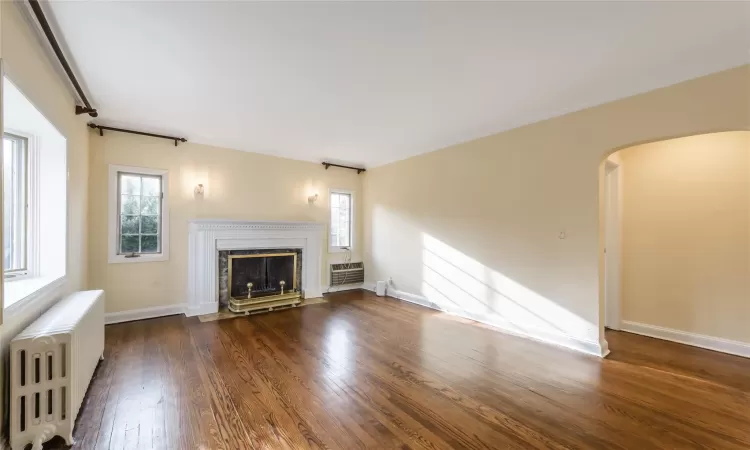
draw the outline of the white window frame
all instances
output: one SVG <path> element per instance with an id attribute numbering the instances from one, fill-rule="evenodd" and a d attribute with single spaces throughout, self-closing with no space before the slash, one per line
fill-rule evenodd
<path id="1" fill-rule="evenodd" d="M 38 215 L 40 188 L 39 159 L 38 138 L 34 135 L 23 131 L 12 129 L 4 129 L 3 133 L 26 139 L 26 224 L 25 248 L 26 254 L 26 269 L 13 272 L 11 276 L 6 276 L 3 270 L 4 281 L 11 282 L 37 277 L 40 275 L 39 265 L 40 261 L 39 248 L 39 213 Z"/>
<path id="2" fill-rule="evenodd" d="M 139 263 L 165 261 L 169 261 L 169 197 L 168 193 L 169 187 L 168 171 L 163 169 L 157 169 L 117 165 L 109 165 L 108 213 L 108 263 Z M 118 207 L 120 203 L 118 197 L 119 192 L 118 185 L 119 179 L 118 174 L 122 172 L 135 175 L 154 176 L 160 176 L 163 196 L 161 203 L 161 253 L 143 253 L 136 257 L 127 257 L 123 254 L 118 254 L 119 214 Z"/>
<path id="3" fill-rule="evenodd" d="M 19 99 L 23 97 L 21 108 L 28 114 L 33 108 L 33 121 L 21 120 L 21 129 L 9 126 L 5 117 L 0 117 L 0 129 L 5 132 L 26 137 L 27 141 L 27 186 L 27 245 L 32 246 L 27 252 L 27 266 L 29 270 L 26 276 L 3 280 L 2 291 L 2 320 L 22 318 L 38 313 L 39 305 L 48 305 L 57 298 L 66 281 L 69 242 L 68 225 L 69 192 L 68 177 L 68 152 L 67 139 L 16 86 L 3 72 L 3 60 L 0 58 L 0 103 L 6 107 L 9 98 Z M 43 201 L 54 201 L 55 208 L 42 210 Z M 50 249 L 45 242 L 49 240 L 51 235 L 59 245 Z M 50 227 L 49 214 L 54 213 L 55 225 Z M 50 189 L 49 179 L 58 184 Z M 19 125 L 19 116 L 14 116 L 14 122 Z M 6 89 L 9 85 L 12 89 L 11 96 Z M 41 118 L 44 123 L 36 121 Z"/>
<path id="4" fill-rule="evenodd" d="M 342 253 L 347 251 L 345 247 L 332 245 L 331 238 L 331 194 L 346 194 L 350 196 L 350 244 L 347 248 L 353 252 L 356 244 L 356 237 L 355 233 L 356 227 L 356 200 L 354 191 L 345 189 L 331 188 L 328 193 L 328 231 L 327 235 L 328 249 L 328 253 Z"/>

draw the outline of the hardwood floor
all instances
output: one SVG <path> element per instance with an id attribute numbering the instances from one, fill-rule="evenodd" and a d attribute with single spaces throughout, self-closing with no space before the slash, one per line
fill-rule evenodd
<path id="1" fill-rule="evenodd" d="M 75 431 L 76 448 L 191 449 L 373 448 L 482 449 L 548 448 L 614 449 L 691 448 L 750 449 L 750 360 L 625 333 L 608 333 L 612 356 L 605 360 L 503 334 L 493 329 L 393 299 L 378 298 L 369 293 L 354 291 L 331 295 L 329 303 L 258 316 L 205 323 L 179 316 L 107 326 L 105 355 L 90 388 Z"/>

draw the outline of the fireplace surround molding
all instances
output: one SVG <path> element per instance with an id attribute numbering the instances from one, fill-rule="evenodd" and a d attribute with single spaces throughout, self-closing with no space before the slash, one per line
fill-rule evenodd
<path id="1" fill-rule="evenodd" d="M 185 314 L 191 316 L 214 313 L 218 312 L 219 302 L 219 251 L 277 248 L 294 248 L 302 250 L 302 275 L 299 286 L 304 292 L 305 298 L 323 297 L 321 283 L 324 224 L 315 222 L 249 221 L 214 219 L 195 219 L 189 221 L 188 278 L 188 302 Z"/>

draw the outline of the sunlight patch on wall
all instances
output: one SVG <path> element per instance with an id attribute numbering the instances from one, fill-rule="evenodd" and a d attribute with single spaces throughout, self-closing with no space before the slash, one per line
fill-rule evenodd
<path id="1" fill-rule="evenodd" d="M 550 300 L 502 274 L 486 266 L 426 233 L 422 233 L 423 259 L 422 294 L 432 303 L 443 310 L 490 323 L 497 323 L 526 334 L 535 334 L 536 330 L 548 334 L 569 336 L 576 338 L 595 337 L 599 333 L 594 325 Z"/>

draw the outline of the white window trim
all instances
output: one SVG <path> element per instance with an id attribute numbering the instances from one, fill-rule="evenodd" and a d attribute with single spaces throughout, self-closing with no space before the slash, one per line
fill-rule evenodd
<path id="1" fill-rule="evenodd" d="M 356 195 L 354 191 L 345 189 L 330 188 L 328 194 L 328 229 L 327 231 L 328 253 L 343 253 L 347 251 L 344 247 L 334 246 L 331 245 L 331 234 L 330 230 L 331 224 L 331 210 L 330 199 L 332 194 L 337 194 L 337 193 L 350 195 L 351 204 L 350 205 L 350 226 L 351 230 L 350 237 L 350 244 L 348 248 L 353 252 L 355 248 L 356 242 Z"/>
<path id="2" fill-rule="evenodd" d="M 40 191 L 40 169 L 39 138 L 35 135 L 24 131 L 8 128 L 2 132 L 25 138 L 27 142 L 26 154 L 27 184 L 26 200 L 27 204 L 26 213 L 26 272 L 3 280 L 7 282 L 14 282 L 40 277 L 40 260 L 39 237 L 41 233 L 39 219 Z"/>
<path id="3" fill-rule="evenodd" d="M 55 295 L 57 289 L 65 285 L 67 279 L 65 275 L 56 277 L 45 277 L 41 276 L 33 278 L 25 278 L 14 282 L 5 287 L 4 309 L 3 316 L 5 320 L 12 318 L 24 316 L 29 309 L 43 298 Z M 13 299 L 12 303 L 7 303 L 8 299 Z"/>
<path id="4" fill-rule="evenodd" d="M 108 263 L 139 263 L 165 261 L 169 261 L 169 209 L 168 196 L 169 183 L 167 170 L 117 165 L 109 165 L 108 215 Z M 162 188 L 163 196 L 161 204 L 161 253 L 149 254 L 141 254 L 136 258 L 129 258 L 117 253 L 117 247 L 118 213 L 117 208 L 119 204 L 117 197 L 118 193 L 118 172 L 158 176 L 162 176 Z"/>
<path id="5" fill-rule="evenodd" d="M 60 136 L 64 141 L 64 162 L 65 171 L 64 184 L 65 198 L 62 221 L 65 225 L 64 240 L 65 244 L 63 253 L 62 272 L 50 274 L 41 274 L 41 240 L 43 224 L 41 220 L 42 174 L 41 159 L 43 138 L 37 135 L 6 126 L 0 113 L 0 130 L 29 138 L 27 151 L 28 163 L 28 208 L 27 239 L 34 239 L 33 246 L 29 253 L 27 265 L 33 268 L 32 276 L 2 281 L 2 310 L 0 314 L 0 324 L 16 320 L 24 320 L 34 314 L 39 315 L 46 309 L 60 296 L 59 290 L 65 287 L 67 279 L 67 268 L 69 252 L 69 197 L 68 146 L 66 136 L 46 118 L 36 106 L 19 90 L 28 102 Z M 8 77 L 4 69 L 4 61 L 0 57 L 0 104 L 4 104 L 4 86 L 6 81 L 18 89 Z M 2 223 L 2 208 L 0 208 L 0 223 Z M 0 161 L 0 174 L 3 165 Z M 2 190 L 2 183 L 0 183 L 0 194 Z M 0 140 L 0 151 L 3 144 Z M 2 234 L 0 234 L 0 244 L 2 240 Z"/>

